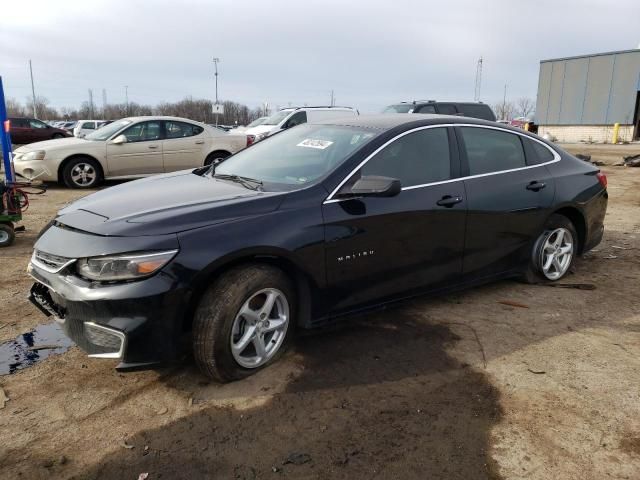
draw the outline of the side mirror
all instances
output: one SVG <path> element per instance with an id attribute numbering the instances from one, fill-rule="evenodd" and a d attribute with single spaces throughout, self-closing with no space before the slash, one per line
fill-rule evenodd
<path id="1" fill-rule="evenodd" d="M 127 139 L 125 135 L 121 134 L 111 140 L 111 143 L 117 145 L 123 144 L 127 142 Z"/>
<path id="2" fill-rule="evenodd" d="M 363 176 L 349 189 L 348 193 L 357 196 L 386 197 L 392 197 L 398 195 L 401 191 L 401 183 L 398 179 L 381 176 Z"/>

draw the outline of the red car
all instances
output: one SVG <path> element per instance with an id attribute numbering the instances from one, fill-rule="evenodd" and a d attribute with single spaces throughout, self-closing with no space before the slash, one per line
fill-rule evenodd
<path id="1" fill-rule="evenodd" d="M 19 145 L 60 138 L 67 138 L 73 135 L 62 129 L 52 127 L 39 120 L 31 118 L 9 118 L 10 124 L 10 132 L 11 142 L 15 145 Z"/>

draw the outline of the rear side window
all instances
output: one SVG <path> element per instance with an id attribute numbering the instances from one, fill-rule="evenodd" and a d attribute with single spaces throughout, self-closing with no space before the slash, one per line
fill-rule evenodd
<path id="1" fill-rule="evenodd" d="M 171 139 L 189 137 L 197 135 L 203 132 L 203 128 L 199 126 L 183 122 L 169 121 L 165 122 L 166 136 L 167 139 Z"/>
<path id="2" fill-rule="evenodd" d="M 445 115 L 455 115 L 458 113 L 455 106 L 451 104 L 438 104 L 438 113 Z"/>
<path id="3" fill-rule="evenodd" d="M 527 163 L 530 165 L 535 165 L 550 162 L 555 158 L 552 152 L 548 148 L 536 141 L 532 140 L 528 138 L 522 138 L 522 140 L 525 144 L 525 147 L 527 151 Z"/>
<path id="4" fill-rule="evenodd" d="M 463 104 L 458 106 L 464 116 L 482 119 L 492 121 L 496 120 L 495 116 L 492 111 L 488 105 L 478 104 Z"/>
<path id="5" fill-rule="evenodd" d="M 22 128 L 27 128 L 28 124 L 27 120 L 19 118 L 13 119 L 9 118 L 11 127 Z"/>
<path id="6" fill-rule="evenodd" d="M 526 162 L 522 143 L 518 135 L 494 129 L 469 127 L 460 127 L 466 151 L 470 175 L 475 175 L 526 167 Z"/>
<path id="7" fill-rule="evenodd" d="M 370 175 L 383 176 L 400 179 L 402 187 L 408 187 L 451 179 L 451 168 L 447 128 L 430 128 L 405 135 L 387 146 L 367 162 L 361 169 L 361 175 Z"/>

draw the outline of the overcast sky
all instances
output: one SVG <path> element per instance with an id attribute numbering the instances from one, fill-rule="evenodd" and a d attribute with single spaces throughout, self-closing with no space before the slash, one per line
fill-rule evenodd
<path id="1" fill-rule="evenodd" d="M 125 85 L 129 86 L 129 100 L 147 104 L 178 100 L 187 96 L 215 99 L 212 57 L 220 57 L 219 97 L 254 107 L 266 101 L 274 106 L 328 104 L 332 88 L 339 105 L 355 106 L 363 112 L 376 112 L 389 103 L 414 99 L 473 100 L 477 58 L 484 57 L 481 100 L 490 103 L 501 100 L 505 83 L 508 99 L 536 95 L 540 59 L 636 48 L 640 42 L 640 1 L 563 0 L 450 0 L 446 1 L 408 0 L 294 0 L 211 0 L 137 1 L 124 0 L 4 1 L 0 13 L 0 70 L 7 95 L 23 102 L 30 93 L 28 60 L 32 59 L 36 93 L 47 98 L 53 106 L 79 106 L 93 88 L 94 100 L 100 106 L 104 88 L 110 103 L 124 102 Z"/>

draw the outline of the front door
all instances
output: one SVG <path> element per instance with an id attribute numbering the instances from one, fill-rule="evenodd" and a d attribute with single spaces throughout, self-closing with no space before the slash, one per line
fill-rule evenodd
<path id="1" fill-rule="evenodd" d="M 110 177 L 163 173 L 162 133 L 160 121 L 144 121 L 134 124 L 121 133 L 126 137 L 127 141 L 121 144 L 114 144 L 107 141 L 107 163 Z"/>
<path id="2" fill-rule="evenodd" d="M 541 232 L 554 197 L 555 183 L 544 163 L 555 160 L 554 154 L 546 147 L 537 141 L 500 129 L 467 126 L 457 128 L 463 160 L 463 171 L 468 177 L 464 180 L 468 204 L 464 266 L 464 273 L 478 275 L 500 273 L 511 269 L 530 259 L 532 243 Z"/>
<path id="3" fill-rule="evenodd" d="M 461 274 L 466 207 L 463 181 L 451 179 L 458 176 L 457 146 L 452 142 L 452 132 L 445 127 L 420 129 L 398 138 L 377 153 L 349 179 L 339 192 L 345 192 L 362 175 L 377 175 L 400 179 L 403 188 L 399 195 L 385 198 L 369 197 L 349 199 L 338 196 L 325 202 L 323 206 L 327 279 L 337 310 L 445 281 L 456 279 Z"/>
<path id="4" fill-rule="evenodd" d="M 163 153 L 164 171 L 168 172 L 203 166 L 207 145 L 207 140 L 205 136 L 204 129 L 200 126 L 184 122 L 174 121 L 165 121 L 165 140 L 163 140 Z"/>

